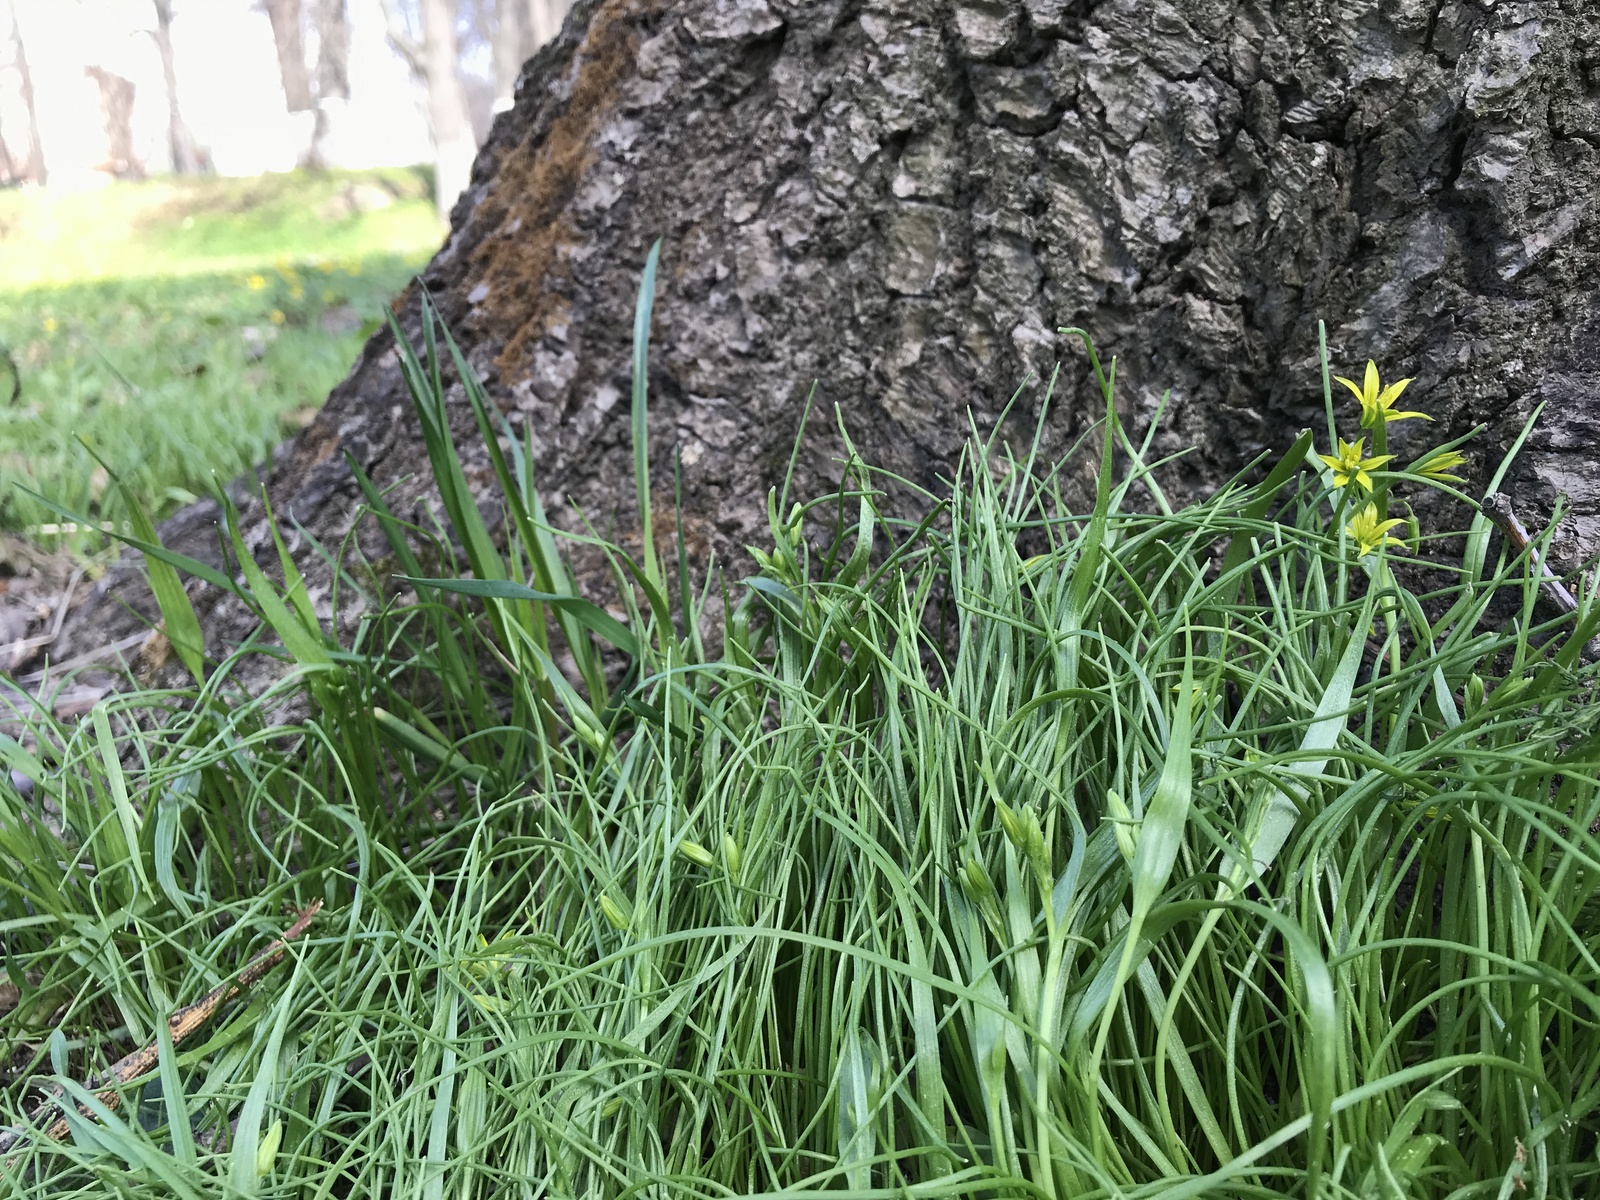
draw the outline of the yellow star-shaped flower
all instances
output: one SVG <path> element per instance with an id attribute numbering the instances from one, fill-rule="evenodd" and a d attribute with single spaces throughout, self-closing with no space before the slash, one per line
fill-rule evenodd
<path id="1" fill-rule="evenodd" d="M 1386 388 L 1381 387 L 1379 375 L 1375 363 L 1369 360 L 1366 367 L 1363 383 L 1360 387 L 1352 380 L 1342 377 L 1336 377 L 1338 381 L 1349 389 L 1361 403 L 1362 409 L 1361 426 L 1370 428 L 1380 421 L 1387 422 L 1415 418 L 1431 420 L 1426 414 L 1414 411 L 1395 412 L 1393 406 L 1413 378 L 1408 378 L 1392 383 Z"/>
<path id="2" fill-rule="evenodd" d="M 1346 531 L 1357 543 L 1359 557 L 1369 554 L 1386 544 L 1395 544 L 1405 550 L 1406 544 L 1402 539 L 1392 536 L 1388 531 L 1404 523 L 1401 519 L 1393 518 L 1379 522 L 1375 504 L 1369 503 L 1347 524 Z"/>
<path id="3" fill-rule="evenodd" d="M 1350 443 L 1340 438 L 1337 442 L 1337 453 L 1333 455 L 1320 454 L 1316 456 L 1332 469 L 1336 486 L 1346 487 L 1352 479 L 1361 487 L 1369 492 L 1374 488 L 1369 472 L 1380 468 L 1393 459 L 1394 455 L 1381 455 L 1363 459 L 1365 438 Z"/>

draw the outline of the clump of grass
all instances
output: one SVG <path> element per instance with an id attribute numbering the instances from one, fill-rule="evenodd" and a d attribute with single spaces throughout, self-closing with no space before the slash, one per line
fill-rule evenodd
<path id="1" fill-rule="evenodd" d="M 133 1181 L 177 1195 L 708 1195 L 808 1191 L 945 1196 L 1584 1196 L 1595 1190 L 1600 1068 L 1596 948 L 1600 743 L 1585 645 L 1600 621 L 1588 594 L 1576 614 L 1541 623 L 1526 560 L 1486 557 L 1486 525 L 1474 515 L 1459 562 L 1443 563 L 1446 530 L 1430 533 L 1436 590 L 1417 592 L 1352 507 L 1445 480 L 1371 466 L 1381 498 L 1316 467 L 1305 436 L 1254 485 L 1241 478 L 1200 504 L 1171 507 L 1147 451 L 1117 426 L 1107 370 L 1094 510 L 1069 510 L 1055 465 L 974 440 L 949 491 L 916 523 L 882 510 L 878 475 L 852 457 L 839 493 L 772 510 L 771 546 L 729 594 L 720 645 L 699 638 L 705 596 L 612 545 L 618 616 L 576 596 L 528 463 L 429 316 L 422 352 L 403 356 L 454 537 L 405 527 L 361 480 L 418 598 L 403 605 L 357 595 L 353 570 L 337 602 L 368 605 L 354 644 L 337 645 L 285 556 L 281 587 L 243 555 L 244 587 L 283 649 L 315 702 L 305 722 L 274 724 L 276 700 L 231 694 L 231 663 L 197 662 L 193 691 L 119 696 L 78 727 L 37 716 L 0 753 L 37 783 L 31 800 L 0 788 L 0 925 L 16 1006 L 2 1020 L 13 1058 L 4 1119 L 17 1123 L 36 1082 L 81 1080 L 225 978 L 282 929 L 281 907 L 327 906 L 286 962 L 198 1045 L 162 1046 L 157 1070 L 127 1086 L 126 1116 L 74 1117 L 68 1140 L 31 1139 L 4 1179 L 17 1194 L 98 1195 Z M 445 364 L 454 360 L 505 490 L 507 544 L 488 538 L 442 422 Z M 835 545 L 807 542 L 805 515 L 845 505 Z M 414 539 L 430 539 L 455 576 L 422 583 Z M 1489 620 L 1491 599 L 1509 588 L 1525 602 L 1510 624 Z M 166 588 L 168 627 L 184 627 L 182 591 Z M 641 364 L 655 256 L 636 322 Z M 639 370 L 633 412 L 642 439 L 648 402 Z M 204 571 L 143 540 L 154 561 Z"/>

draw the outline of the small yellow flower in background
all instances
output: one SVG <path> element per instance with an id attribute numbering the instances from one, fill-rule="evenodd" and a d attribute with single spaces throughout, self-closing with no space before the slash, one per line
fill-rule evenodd
<path id="1" fill-rule="evenodd" d="M 1403 524 L 1401 519 L 1393 518 L 1379 522 L 1375 503 L 1369 503 L 1346 525 L 1346 531 L 1357 543 L 1359 557 L 1369 554 L 1386 544 L 1395 544 L 1404 549 L 1406 545 L 1404 541 L 1389 534 L 1390 530 Z"/>
<path id="2" fill-rule="evenodd" d="M 362 272 L 362 268 L 359 260 L 348 260 L 344 267 L 345 273 L 350 276 L 355 277 L 360 276 Z"/>
<path id="3" fill-rule="evenodd" d="M 46 316 L 43 321 L 43 325 L 44 331 L 48 334 L 52 334 L 56 332 L 59 327 L 57 319 L 52 316 Z"/>
<path id="4" fill-rule="evenodd" d="M 249 275 L 246 282 L 249 289 L 253 291 L 259 291 L 265 289 L 267 282 L 264 276 L 258 273 Z"/>
<path id="5" fill-rule="evenodd" d="M 1391 384 L 1386 388 L 1381 388 L 1379 374 L 1374 361 L 1368 360 L 1362 387 L 1349 379 L 1337 376 L 1337 381 L 1346 386 L 1360 401 L 1362 408 L 1361 426 L 1370 428 L 1381 420 L 1385 422 L 1415 418 L 1432 419 L 1423 413 L 1412 411 L 1395 412 L 1392 407 L 1413 378 L 1407 378 Z"/>
<path id="6" fill-rule="evenodd" d="M 1459 483 L 1464 481 L 1462 477 L 1449 473 L 1467 462 L 1467 456 L 1452 450 L 1434 452 L 1412 468 L 1415 473 L 1434 480 Z"/>
<path id="7" fill-rule="evenodd" d="M 1385 455 L 1363 458 L 1365 437 L 1351 444 L 1340 437 L 1337 442 L 1337 455 L 1318 454 L 1318 458 L 1332 469 L 1336 486 L 1346 487 L 1353 478 L 1361 488 L 1371 491 L 1374 486 L 1369 472 L 1380 468 L 1393 459 L 1394 455 Z"/>
<path id="8" fill-rule="evenodd" d="M 290 293 L 291 299 L 297 300 L 302 299 L 305 293 L 303 287 L 297 281 L 291 289 Z"/>
<path id="9" fill-rule="evenodd" d="M 324 274 L 332 274 L 336 269 L 336 265 L 329 260 L 323 259 L 318 259 L 315 264 L 317 270 Z"/>
<path id="10" fill-rule="evenodd" d="M 269 316 L 271 323 L 275 325 L 281 325 L 285 323 L 286 317 L 284 313 L 280 310 L 274 309 Z"/>
<path id="11" fill-rule="evenodd" d="M 332 290 L 324 290 L 321 297 L 324 304 L 331 305 L 337 300 L 337 293 Z"/>

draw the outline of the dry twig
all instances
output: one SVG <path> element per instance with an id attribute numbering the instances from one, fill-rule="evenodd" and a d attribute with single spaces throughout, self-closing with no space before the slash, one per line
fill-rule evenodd
<path id="1" fill-rule="evenodd" d="M 232 982 L 220 985 L 199 1000 L 175 1012 L 167 1021 L 172 1044 L 176 1047 L 200 1028 L 227 1002 L 256 983 L 282 959 L 287 943 L 305 932 L 322 905 L 322 900 L 315 900 L 297 915 L 284 934 L 251 960 Z M 96 1085 L 96 1098 L 113 1110 L 120 1104 L 121 1094 L 115 1089 L 151 1071 L 159 1062 L 159 1041 L 154 1041 L 115 1062 Z M 4 1153 L 30 1135 L 26 1129 L 8 1129 L 0 1132 L 0 1153 Z M 69 1135 L 70 1125 L 63 1114 L 44 1132 L 47 1138 L 60 1141 Z M 61 1106 L 59 1100 L 47 1104 L 35 1116 L 35 1123 Z M 89 1110 L 79 1105 L 79 1113 L 89 1117 Z M 10 1167 L 14 1159 L 5 1164 Z"/>

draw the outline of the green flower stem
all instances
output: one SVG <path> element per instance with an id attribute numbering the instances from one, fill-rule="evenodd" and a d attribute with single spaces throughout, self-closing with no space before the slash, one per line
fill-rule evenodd
<path id="1" fill-rule="evenodd" d="M 1372 501 L 1376 506 L 1379 521 L 1387 519 L 1388 484 L 1385 475 L 1380 473 L 1375 479 Z M 1372 427 L 1373 447 L 1373 457 L 1377 458 L 1388 454 L 1387 443 L 1387 422 L 1381 414 Z"/>

